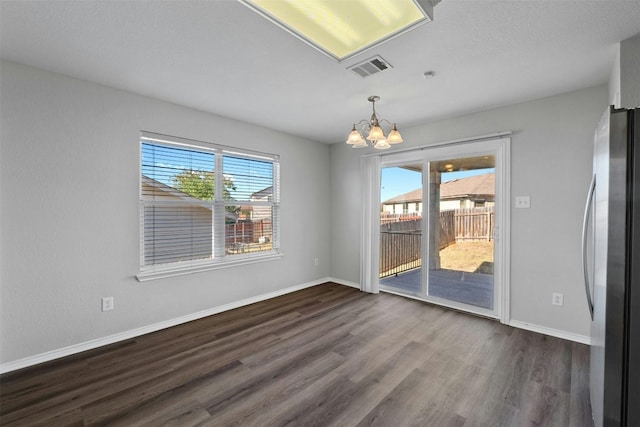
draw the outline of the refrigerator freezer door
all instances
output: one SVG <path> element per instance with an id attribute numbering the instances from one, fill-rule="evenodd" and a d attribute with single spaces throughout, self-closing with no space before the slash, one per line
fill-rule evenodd
<path id="1" fill-rule="evenodd" d="M 640 313 L 640 108 L 636 108 L 634 112 L 632 141 L 633 151 L 634 151 L 631 164 L 632 171 L 630 178 L 632 183 L 631 200 L 631 228 L 630 239 L 631 243 L 629 256 L 630 262 L 629 282 L 630 290 L 630 296 L 628 304 L 628 324 L 627 337 L 628 341 L 627 372 L 628 381 L 627 388 L 627 408 L 626 421 L 628 426 L 640 426 L 640 362 Z"/>
<path id="2" fill-rule="evenodd" d="M 610 116 L 609 157 L 609 176 L 607 250 L 605 346 L 605 362 L 603 419 L 605 426 L 627 426 L 623 415 L 626 405 L 626 390 L 627 378 L 626 374 L 627 342 L 626 336 L 627 328 L 626 317 L 629 294 L 628 289 L 628 270 L 630 266 L 627 259 L 629 227 L 628 214 L 629 205 L 628 192 L 629 186 L 628 178 L 630 154 L 629 149 L 629 110 L 614 110 Z"/>

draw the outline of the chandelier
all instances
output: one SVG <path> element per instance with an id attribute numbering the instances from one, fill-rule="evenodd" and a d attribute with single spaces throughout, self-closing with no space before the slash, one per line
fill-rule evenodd
<path id="1" fill-rule="evenodd" d="M 371 96 L 367 98 L 372 104 L 373 111 L 370 120 L 362 119 L 357 124 L 353 124 L 352 130 L 348 137 L 346 143 L 352 145 L 352 148 L 363 148 L 368 147 L 366 140 L 370 140 L 374 148 L 379 149 L 386 149 L 390 148 L 392 144 L 398 144 L 403 142 L 402 137 L 397 128 L 396 123 L 392 123 L 385 119 L 379 119 L 376 113 L 375 106 L 375 102 L 380 100 L 380 96 Z M 381 126 L 381 122 L 386 122 L 391 128 L 387 137 Z M 363 136 L 363 132 L 368 132 L 366 139 Z"/>

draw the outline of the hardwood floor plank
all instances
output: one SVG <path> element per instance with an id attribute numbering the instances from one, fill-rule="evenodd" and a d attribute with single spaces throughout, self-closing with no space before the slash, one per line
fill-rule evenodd
<path id="1" fill-rule="evenodd" d="M 409 425 L 418 415 L 439 390 L 438 389 L 444 384 L 433 381 L 432 377 L 419 369 L 414 369 L 400 383 L 361 420 L 358 426 L 379 426 L 384 427 L 394 425 Z"/>
<path id="2" fill-rule="evenodd" d="M 309 347 L 314 348 L 323 345 L 335 344 L 335 341 L 341 339 L 348 333 L 349 325 L 349 321 L 353 321 L 353 317 L 348 314 L 341 316 L 336 316 L 325 321 L 313 322 L 313 326 L 295 334 L 290 334 L 288 338 L 280 339 L 276 345 L 266 346 L 243 358 L 242 361 L 245 365 L 250 366 L 264 365 L 276 360 L 286 359 L 301 352 L 306 352 Z M 293 330 L 298 329 L 294 325 Z"/>
<path id="3" fill-rule="evenodd" d="M 203 420 L 210 417 L 206 410 L 197 399 L 198 395 L 204 392 L 214 384 L 231 375 L 246 374 L 246 369 L 237 360 L 226 365 L 161 392 L 156 393 L 153 387 L 146 383 L 137 388 L 126 390 L 124 396 L 118 395 L 95 401 L 82 408 L 83 417 L 88 425 L 116 425 L 125 426 L 170 421 L 177 418 L 194 417 Z M 137 397 L 142 393 L 146 393 L 141 397 Z"/>
<path id="4" fill-rule="evenodd" d="M 277 381 L 281 376 L 289 374 L 304 365 L 304 372 L 308 371 L 307 364 L 315 358 L 323 356 L 327 353 L 327 346 L 323 345 L 332 340 L 338 340 L 343 336 L 338 334 L 322 342 L 314 342 L 306 346 L 303 352 L 292 352 L 285 357 L 271 361 L 269 364 L 254 366 L 250 373 L 244 378 L 239 380 L 237 384 L 229 388 L 214 400 L 209 397 L 202 401 L 206 406 L 207 410 L 211 413 L 222 411 L 225 406 L 229 406 L 241 402 L 243 398 L 259 389 L 270 382 Z M 342 356 L 338 356 L 343 360 Z"/>
<path id="5" fill-rule="evenodd" d="M 77 387 L 73 384 L 65 384 L 66 380 L 62 377 L 56 380 L 58 392 L 52 393 L 48 392 L 40 394 L 35 392 L 29 396 L 29 402 L 14 408 L 5 408 L 3 403 L 2 408 L 3 414 L 0 420 L 0 424 L 15 422 L 19 425 L 28 425 L 39 420 L 47 420 L 53 417 L 49 413 L 67 412 L 98 399 L 102 399 L 143 382 L 153 381 L 158 376 L 166 374 L 171 371 L 168 367 L 148 366 L 144 369 L 125 372 L 110 378 L 106 373 L 94 382 L 84 380 L 81 386 Z M 100 388 L 96 388 L 95 384 L 101 384 Z"/>
<path id="6" fill-rule="evenodd" d="M 409 425 L 417 427 L 429 426 L 456 427 L 462 427 L 466 423 L 466 419 L 460 415 L 439 409 L 435 409 L 428 417 L 419 416 Z"/>
<path id="7" fill-rule="evenodd" d="M 390 361 L 403 357 L 402 351 L 407 348 L 420 347 L 419 353 L 416 360 L 410 360 L 411 366 L 415 366 L 430 354 L 430 348 L 425 345 L 421 346 L 415 341 L 409 333 L 403 333 L 406 331 L 411 331 L 419 328 L 421 322 L 417 319 L 404 319 L 401 321 L 396 321 L 389 329 L 392 333 L 379 336 L 371 341 L 370 345 L 362 347 L 354 354 L 351 357 L 352 362 L 347 366 L 345 366 L 344 372 L 353 382 L 358 383 L 369 377 L 377 375 L 382 367 L 389 365 Z"/>
<path id="8" fill-rule="evenodd" d="M 589 348 L 573 342 L 572 347 L 571 376 L 570 403 L 570 427 L 578 427 L 591 425 L 593 421 L 591 412 L 589 388 Z"/>
<path id="9" fill-rule="evenodd" d="M 491 397 L 495 399 L 503 399 L 505 403 L 512 406 L 519 407 L 521 401 L 526 390 L 526 386 L 534 368 L 536 353 L 534 349 L 536 344 L 539 343 L 538 337 L 527 333 L 521 333 L 517 331 L 512 334 L 511 341 L 513 342 L 501 353 L 501 357 L 497 358 L 498 364 L 494 365 L 492 371 L 497 373 L 493 380 L 493 384 L 497 393 Z"/>
<path id="10" fill-rule="evenodd" d="M 221 351 L 229 346 L 238 347 L 244 342 L 253 342 L 265 333 L 258 328 L 286 322 L 291 323 L 300 315 L 296 313 L 291 313 L 281 318 L 277 318 L 257 326 L 242 330 L 240 334 L 228 339 L 215 340 L 215 336 L 209 333 L 209 338 L 203 340 L 199 333 L 180 335 L 173 340 L 170 347 L 166 345 L 166 341 L 156 339 L 151 335 L 140 338 L 145 344 L 139 345 L 127 346 L 124 353 L 121 346 L 114 352 L 109 350 L 106 357 L 91 357 L 88 361 L 88 370 L 82 375 L 71 375 L 67 376 L 65 371 L 58 373 L 65 381 L 59 381 L 48 379 L 43 381 L 39 390 L 31 386 L 26 393 L 14 393 L 10 398 L 3 400 L 3 407 L 9 410 L 15 411 L 20 407 L 28 407 L 30 412 L 38 411 L 42 404 L 34 406 L 29 400 L 31 396 L 38 396 L 40 400 L 47 395 L 59 395 L 59 399 L 50 401 L 51 405 L 60 400 L 72 400 L 78 398 L 73 396 L 67 396 L 59 390 L 63 388 L 73 388 L 72 393 L 79 395 L 84 395 L 83 399 L 87 399 L 86 390 L 92 388 L 94 383 L 101 382 L 105 385 L 114 384 L 122 390 L 130 384 L 138 381 L 132 373 L 145 377 L 166 373 L 170 368 L 166 366 L 159 368 L 149 368 L 157 361 L 171 361 L 171 355 L 175 353 L 179 354 L 182 361 L 189 360 L 187 356 L 205 349 L 207 345 L 217 347 L 217 351 Z M 102 397 L 99 392 L 92 395 L 97 399 Z M 269 340 L 278 339 L 272 336 Z"/>
<path id="11" fill-rule="evenodd" d="M 246 348 L 242 346 L 237 346 L 220 351 L 216 351 L 207 346 L 206 350 L 194 352 L 189 351 L 187 357 L 178 359 L 173 357 L 170 361 L 171 371 L 146 382 L 142 382 L 137 385 L 83 406 L 83 414 L 88 423 L 97 423 L 109 418 L 106 414 L 130 411 L 161 394 L 194 380 L 220 369 L 224 370 L 238 362 L 238 358 L 245 354 Z M 255 345 L 265 345 L 278 339 L 268 336 L 255 341 Z"/>
<path id="12" fill-rule="evenodd" d="M 464 427 L 482 427 L 486 426 L 505 427 L 509 427 L 518 426 L 519 410 L 512 406 L 501 401 L 490 400 L 488 399 L 481 404 L 477 405 L 464 423 Z"/>
<path id="13" fill-rule="evenodd" d="M 266 382 L 259 382 L 252 387 L 244 389 L 248 393 L 243 393 L 240 399 L 235 401 L 230 405 L 227 399 L 224 406 L 217 406 L 206 408 L 212 416 L 210 425 L 265 425 L 261 419 L 270 417 L 272 412 L 278 413 L 278 405 L 290 405 L 289 399 L 295 398 L 297 394 L 338 366 L 344 361 L 344 357 L 332 352 L 328 352 L 318 356 L 299 360 L 296 364 L 288 364 L 285 370 L 279 372 L 276 376 L 272 375 Z M 304 364 L 306 369 L 299 369 Z"/>
<path id="14" fill-rule="evenodd" d="M 537 382 L 529 381 L 526 393 L 521 404 L 519 415 L 518 425 L 525 426 L 565 426 L 569 425 L 569 400 L 566 394 L 550 386 L 541 384 Z"/>
<path id="15" fill-rule="evenodd" d="M 466 417 L 473 409 L 474 404 L 480 399 L 484 399 L 483 389 L 482 385 L 486 383 L 489 374 L 484 372 L 483 368 L 470 364 L 461 364 L 457 359 L 449 359 L 446 363 L 450 374 L 437 376 L 442 385 L 440 389 L 444 389 L 447 393 L 438 393 L 431 397 L 428 405 L 424 405 L 423 409 L 415 416 L 409 425 L 450 425 L 441 423 L 452 423 L 452 425 L 463 425 L 466 421 Z"/>
<path id="16" fill-rule="evenodd" d="M 345 286 L 327 283 L 51 362 L 0 376 L 0 424 L 4 426 L 78 426 L 82 425 L 135 426 L 312 426 L 513 426 L 590 427 L 589 382 L 589 347 L 514 328 L 499 323 L 390 294 L 370 295 Z"/>
<path id="17" fill-rule="evenodd" d="M 338 391 L 325 402 L 312 401 L 313 405 L 305 411 L 304 415 L 298 417 L 299 425 L 311 425 L 307 423 L 319 422 L 315 425 L 356 425 L 392 390 L 405 379 L 407 375 L 411 372 L 429 356 L 428 346 L 410 340 L 408 343 L 399 347 L 399 349 L 374 359 L 377 363 L 359 367 L 352 364 L 347 371 L 341 373 L 349 378 L 351 387 L 344 387 Z M 369 373 L 363 376 L 359 369 Z"/>
<path id="18" fill-rule="evenodd" d="M 197 401 L 186 399 L 182 399 L 178 402 L 170 402 L 166 400 L 154 402 L 154 405 L 145 406 L 131 413 L 121 417 L 100 424 L 110 427 L 151 426 L 177 426 L 194 425 L 210 419 L 210 415 Z"/>
<path id="19" fill-rule="evenodd" d="M 570 391 L 571 375 L 571 343 L 567 341 L 552 337 L 543 336 L 539 348 L 539 353 L 536 358 L 531 376 L 531 380 L 539 383 L 548 385 L 558 390 L 566 393 Z"/>

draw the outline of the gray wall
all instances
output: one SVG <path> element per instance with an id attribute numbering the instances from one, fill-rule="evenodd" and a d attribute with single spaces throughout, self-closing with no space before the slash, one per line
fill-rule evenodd
<path id="1" fill-rule="evenodd" d="M 12 361 L 180 317 L 222 305 L 317 280 L 330 275 L 329 252 L 329 190 L 330 148 L 326 145 L 305 140 L 285 134 L 9 62 L 1 62 L 0 230 L 1 234 L 0 364 Z M 285 257 L 279 260 L 140 283 L 135 280 L 139 261 L 139 130 L 145 130 L 278 154 L 281 158 L 281 247 Z M 100 312 L 100 297 L 115 296 L 115 311 Z M 314 266 L 314 258 L 319 258 L 319 267 Z"/>
<path id="2" fill-rule="evenodd" d="M 631 108 L 640 107 L 640 33 L 619 43 L 616 47 L 616 56 L 612 68 L 609 81 L 609 102 L 619 108 Z"/>
<path id="3" fill-rule="evenodd" d="M 620 75 L 621 97 L 621 107 L 628 108 L 640 107 L 640 34 L 625 40 L 620 43 Z"/>
<path id="4" fill-rule="evenodd" d="M 590 335 L 590 320 L 586 306 L 583 287 L 580 255 L 581 225 L 586 192 L 591 178 L 593 133 L 599 119 L 607 106 L 608 90 L 605 85 L 597 87 L 401 130 L 405 141 L 402 148 L 489 134 L 509 130 L 513 132 L 511 147 L 511 184 L 512 196 L 531 195 L 531 209 L 511 209 L 511 255 L 510 300 L 511 319 L 586 337 Z M 364 152 L 352 149 L 344 143 L 331 146 L 331 225 L 331 261 L 333 277 L 359 283 L 359 248 L 361 201 L 361 189 L 359 156 Z M 564 307 L 551 306 L 552 292 L 564 292 Z"/>

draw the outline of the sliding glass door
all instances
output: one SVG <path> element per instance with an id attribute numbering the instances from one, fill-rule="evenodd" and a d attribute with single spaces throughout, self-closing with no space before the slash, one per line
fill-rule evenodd
<path id="1" fill-rule="evenodd" d="M 494 282 L 493 267 L 494 263 L 495 187 L 495 155 L 488 154 L 476 157 L 459 157 L 429 162 L 429 208 L 428 215 L 429 233 L 428 252 L 429 258 L 427 275 L 428 295 L 449 301 L 492 310 L 494 306 Z"/>
<path id="2" fill-rule="evenodd" d="M 380 162 L 379 249 L 378 277 L 380 290 L 396 293 L 493 317 L 502 317 L 504 291 L 506 242 L 499 234 L 505 227 L 508 166 L 504 141 L 499 140 L 434 147 L 383 156 Z"/>
<path id="3" fill-rule="evenodd" d="M 423 251 L 423 218 L 422 163 L 415 163 L 381 168 L 381 185 L 380 192 L 382 201 L 380 215 L 380 261 L 379 270 L 380 284 L 401 292 L 415 296 L 423 295 L 421 274 Z"/>

